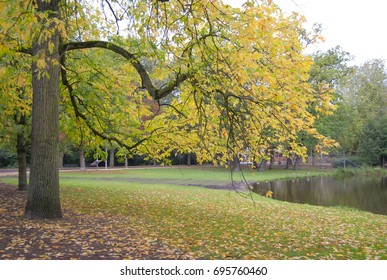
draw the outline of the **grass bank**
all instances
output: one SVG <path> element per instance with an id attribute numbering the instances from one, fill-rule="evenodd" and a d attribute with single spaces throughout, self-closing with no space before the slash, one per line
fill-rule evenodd
<path id="1" fill-rule="evenodd" d="M 299 170 L 298 171 L 278 169 L 270 170 L 263 172 L 257 172 L 256 170 L 244 169 L 240 172 L 233 172 L 226 168 L 208 167 L 198 167 L 164 167 L 156 168 L 152 167 L 146 168 L 137 168 L 118 170 L 117 171 L 100 169 L 97 171 L 94 169 L 90 169 L 86 172 L 65 172 L 61 173 L 61 177 L 62 181 L 68 179 L 75 179 L 80 178 L 84 179 L 119 180 L 124 180 L 134 182 L 162 183 L 166 183 L 190 185 L 221 184 L 228 184 L 232 181 L 238 182 L 243 181 L 256 182 L 269 180 L 284 179 L 310 176 L 329 175 L 333 172 L 319 169 Z"/>
<path id="2" fill-rule="evenodd" d="M 139 233 L 142 238 L 156 242 L 164 242 L 188 254 L 194 259 L 387 259 L 387 217 L 350 209 L 321 207 L 288 203 L 274 200 L 256 195 L 242 196 L 231 190 L 216 190 L 190 186 L 192 182 L 228 183 L 230 179 L 229 171 L 217 169 L 205 169 L 195 168 L 185 169 L 166 168 L 162 169 L 134 170 L 108 172 L 73 172 L 61 174 L 61 189 L 62 203 L 65 214 L 69 212 L 87 215 L 105 216 L 122 221 L 123 226 Z M 302 176 L 293 172 L 276 170 L 262 173 L 245 173 L 246 180 L 255 181 Z"/>
<path id="3" fill-rule="evenodd" d="M 387 176 L 387 169 L 378 168 L 370 167 L 363 167 L 355 168 L 351 167 L 349 168 L 338 168 L 335 172 L 334 174 L 338 176 L 344 177 L 357 176 Z"/>

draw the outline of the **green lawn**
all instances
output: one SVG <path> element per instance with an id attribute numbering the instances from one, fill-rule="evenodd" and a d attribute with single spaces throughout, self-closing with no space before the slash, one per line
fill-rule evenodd
<path id="1" fill-rule="evenodd" d="M 199 259 L 387 259 L 387 216 L 373 214 L 355 210 L 332 207 L 328 208 L 282 202 L 252 194 L 245 193 L 241 195 L 233 190 L 216 190 L 193 186 L 193 184 L 230 184 L 230 171 L 221 169 L 191 168 L 163 168 L 161 169 L 135 169 L 120 171 L 109 171 L 69 172 L 61 173 L 61 195 L 63 208 L 66 216 L 66 209 L 85 214 L 105 214 L 122 220 L 128 228 L 134 229 L 147 239 L 161 240 L 188 253 L 191 257 Z M 275 170 L 262 173 L 245 172 L 246 180 L 257 181 L 306 175 L 306 170 L 297 173 Z M 234 181 L 241 181 L 240 176 L 234 174 Z M 317 175 L 318 171 L 309 171 L 309 175 Z M 10 183 L 13 179 L 1 179 L 1 181 Z"/>
<path id="2" fill-rule="evenodd" d="M 196 185 L 217 184 L 219 185 L 230 184 L 232 180 L 239 182 L 246 180 L 250 182 L 279 179 L 293 178 L 307 176 L 317 176 L 323 174 L 329 174 L 329 171 L 315 170 L 301 170 L 297 171 L 289 170 L 273 170 L 262 172 L 258 172 L 254 170 L 244 169 L 242 173 L 231 172 L 229 169 L 212 167 L 168 167 L 156 168 L 151 167 L 147 168 L 135 168 L 131 169 L 114 171 L 106 171 L 100 168 L 97 172 L 95 169 L 90 169 L 86 172 L 62 172 L 61 177 L 62 181 L 69 179 L 99 179 L 107 181 L 116 181 L 158 183 L 162 182 L 177 185 L 180 183 L 186 185 Z"/>

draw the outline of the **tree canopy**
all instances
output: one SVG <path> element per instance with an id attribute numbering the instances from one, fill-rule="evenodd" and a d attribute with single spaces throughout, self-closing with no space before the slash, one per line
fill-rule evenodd
<path id="1" fill-rule="evenodd" d="M 304 18 L 296 13 L 286 17 L 272 1 L 247 1 L 242 8 L 233 8 L 217 0 L 125 1 L 100 1 L 21 0 L 0 2 L 1 17 L 0 28 L 0 56 L 14 58 L 19 52 L 31 56 L 33 100 L 32 109 L 32 154 L 30 182 L 26 212 L 27 217 L 61 218 L 57 161 L 59 134 L 59 112 L 68 121 L 67 132 L 79 136 L 81 131 L 87 130 L 105 141 L 114 142 L 130 151 L 163 158 L 173 150 L 195 152 L 200 160 L 222 164 L 243 153 L 248 153 L 254 159 L 264 158 L 272 144 L 303 157 L 307 149 L 299 138 L 302 132 L 316 139 L 318 147 L 329 146 L 334 143 L 319 133 L 314 127 L 316 116 L 311 112 L 329 113 L 332 108 L 330 91 L 321 86 L 319 91 L 314 90 L 308 81 L 312 59 L 302 53 L 306 42 L 310 43 L 318 39 L 319 35 L 306 32 L 303 26 Z"/>

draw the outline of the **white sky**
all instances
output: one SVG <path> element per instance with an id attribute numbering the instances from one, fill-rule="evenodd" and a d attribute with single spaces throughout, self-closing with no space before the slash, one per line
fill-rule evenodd
<path id="1" fill-rule="evenodd" d="M 284 0 L 273 0 L 273 2 L 279 5 L 284 12 L 296 11 L 305 16 L 310 24 L 315 23 L 321 23 L 323 28 L 323 35 L 325 38 L 325 42 L 318 45 L 316 49 L 325 50 L 338 45 L 342 46 L 343 50 L 355 56 L 355 64 L 361 64 L 368 60 L 378 58 L 387 59 L 387 0 Z M 237 6 L 243 4 L 246 0 L 223 0 L 224 2 L 233 6 Z"/>

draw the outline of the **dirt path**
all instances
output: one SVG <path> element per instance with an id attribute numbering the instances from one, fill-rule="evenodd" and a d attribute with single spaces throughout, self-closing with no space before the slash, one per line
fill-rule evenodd
<path id="1" fill-rule="evenodd" d="M 85 171 L 81 171 L 79 167 L 75 168 L 63 168 L 58 171 L 61 172 L 89 172 L 100 171 L 104 171 L 104 172 L 125 170 L 134 169 L 138 170 L 139 169 L 160 169 L 173 168 L 169 166 L 132 166 L 128 168 L 120 167 L 115 167 L 106 169 L 103 167 L 99 167 L 98 171 L 96 168 L 92 167 L 88 167 Z M 12 169 L 8 168 L 6 169 L 0 169 L 0 177 L 4 177 L 17 176 L 18 174 L 18 170 L 16 169 Z M 28 169 L 27 174 L 29 174 L 29 170 Z M 178 167 L 181 168 L 185 168 L 185 167 Z M 191 167 L 187 167 L 186 168 L 190 168 Z"/>
<path id="2" fill-rule="evenodd" d="M 16 169 L 0 169 L 0 177 L 11 177 L 9 176 L 15 177 L 13 176 L 18 176 L 18 170 Z"/>

